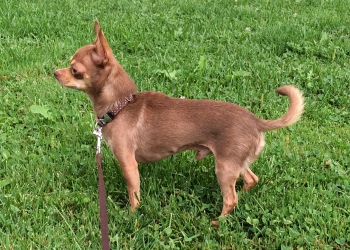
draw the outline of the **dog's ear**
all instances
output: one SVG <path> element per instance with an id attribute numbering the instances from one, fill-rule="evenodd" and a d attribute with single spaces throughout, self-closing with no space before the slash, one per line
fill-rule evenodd
<path id="1" fill-rule="evenodd" d="M 92 58 L 95 64 L 101 66 L 105 66 L 108 62 L 111 55 L 112 57 L 112 52 L 101 28 L 97 19 L 96 18 L 94 26 L 94 30 L 96 35 L 96 38 L 93 44 L 95 45 L 94 53 L 92 54 Z"/>
<path id="2" fill-rule="evenodd" d="M 96 19 L 94 23 L 94 31 L 96 35 L 96 38 L 95 43 L 97 39 L 101 30 L 101 27 L 100 27 L 98 19 Z"/>

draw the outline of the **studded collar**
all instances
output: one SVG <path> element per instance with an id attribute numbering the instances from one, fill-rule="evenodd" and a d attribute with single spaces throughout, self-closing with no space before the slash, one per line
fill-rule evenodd
<path id="1" fill-rule="evenodd" d="M 133 95 L 131 94 L 127 97 L 125 97 L 124 101 L 120 101 L 113 110 L 107 112 L 102 118 L 98 118 L 97 121 L 97 125 L 101 127 L 103 127 L 113 120 L 118 114 L 129 102 L 133 100 Z"/>

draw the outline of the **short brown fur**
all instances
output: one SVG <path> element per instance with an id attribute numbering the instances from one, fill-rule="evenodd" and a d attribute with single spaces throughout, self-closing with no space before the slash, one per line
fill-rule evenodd
<path id="1" fill-rule="evenodd" d="M 121 165 L 124 177 L 127 183 L 131 209 L 135 209 L 139 203 L 140 195 L 140 181 L 138 167 L 139 162 L 147 163 L 156 161 L 185 150 L 196 150 L 196 160 L 201 160 L 209 154 L 213 154 L 216 161 L 215 171 L 223 194 L 223 205 L 221 216 L 230 213 L 238 203 L 238 199 L 235 188 L 236 180 L 242 175 L 244 182 L 244 190 L 250 190 L 258 181 L 258 177 L 251 171 L 249 167 L 259 155 L 265 143 L 262 132 L 280 128 L 290 125 L 298 121 L 302 113 L 304 105 L 302 94 L 296 87 L 286 85 L 276 90 L 280 94 L 288 96 L 290 100 L 290 105 L 286 114 L 275 120 L 261 120 L 249 111 L 235 104 L 211 100 L 194 100 L 173 98 L 158 92 L 143 92 L 137 93 L 137 87 L 114 57 L 106 39 L 96 19 L 94 28 L 96 36 L 94 43 L 78 49 L 72 58 L 70 67 L 54 71 L 55 76 L 62 85 L 85 92 L 91 99 L 96 117 L 101 118 L 132 93 L 134 99 L 118 114 L 116 118 L 102 129 L 103 136 Z"/>

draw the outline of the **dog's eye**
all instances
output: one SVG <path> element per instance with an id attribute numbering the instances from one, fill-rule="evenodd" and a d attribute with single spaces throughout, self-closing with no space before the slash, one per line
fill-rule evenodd
<path id="1" fill-rule="evenodd" d="M 71 73 L 74 75 L 78 74 L 77 73 L 77 69 L 75 67 L 71 67 Z"/>
<path id="2" fill-rule="evenodd" d="M 74 78 L 79 79 L 83 79 L 83 76 L 81 72 L 79 72 L 77 68 L 73 66 L 71 66 L 70 71 L 71 69 L 71 74 L 72 74 Z"/>

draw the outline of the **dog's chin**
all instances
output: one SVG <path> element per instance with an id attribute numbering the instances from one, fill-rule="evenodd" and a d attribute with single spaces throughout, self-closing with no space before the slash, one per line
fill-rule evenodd
<path id="1" fill-rule="evenodd" d="M 59 81 L 62 86 L 73 89 L 78 90 L 84 92 L 85 92 L 86 87 L 85 84 L 81 84 L 77 82 L 70 82 L 64 83 Z"/>

